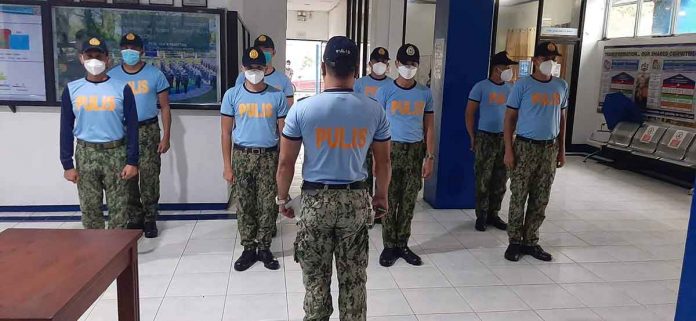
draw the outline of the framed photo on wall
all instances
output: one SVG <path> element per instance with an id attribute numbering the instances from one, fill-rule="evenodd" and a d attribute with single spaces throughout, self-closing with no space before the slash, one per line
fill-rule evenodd
<path id="1" fill-rule="evenodd" d="M 187 7 L 207 7 L 207 0 L 182 0 L 182 6 Z"/>
<path id="2" fill-rule="evenodd" d="M 140 2 L 140 0 L 113 0 L 113 3 L 116 4 L 139 4 Z"/>
<path id="3" fill-rule="evenodd" d="M 173 1 L 175 0 L 149 0 L 149 4 L 154 5 L 163 5 L 172 6 L 174 5 Z"/>

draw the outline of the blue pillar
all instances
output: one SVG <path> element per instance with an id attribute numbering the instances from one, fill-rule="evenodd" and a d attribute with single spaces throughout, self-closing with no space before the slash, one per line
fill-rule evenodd
<path id="1" fill-rule="evenodd" d="M 675 321 L 693 321 L 696 317 L 696 195 L 693 195 L 691 214 L 687 231 L 687 236 L 680 287 Z M 694 185 L 696 186 L 696 181 Z"/>
<path id="2" fill-rule="evenodd" d="M 494 6 L 494 0 L 438 0 L 436 10 L 434 68 L 438 63 L 437 51 L 438 43 L 443 44 L 442 73 L 437 76 L 437 70 L 433 70 L 431 85 L 433 93 L 435 116 L 436 159 L 433 177 L 425 182 L 424 199 L 435 208 L 475 208 L 474 154 L 469 150 L 470 141 L 465 125 L 465 111 L 469 93 L 474 84 L 488 76 Z"/>

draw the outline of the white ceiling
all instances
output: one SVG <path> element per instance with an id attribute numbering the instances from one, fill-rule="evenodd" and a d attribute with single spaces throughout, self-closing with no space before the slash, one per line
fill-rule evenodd
<path id="1" fill-rule="evenodd" d="M 288 10 L 299 11 L 329 11 L 335 7 L 341 0 L 288 0 Z"/>

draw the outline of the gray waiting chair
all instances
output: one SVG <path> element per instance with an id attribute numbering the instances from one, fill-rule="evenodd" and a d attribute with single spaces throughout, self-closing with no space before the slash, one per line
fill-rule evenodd
<path id="1" fill-rule="evenodd" d="M 657 159 L 658 157 L 654 155 L 659 143 L 667 130 L 667 127 L 656 123 L 644 123 L 638 130 L 634 136 L 629 147 L 631 153 L 650 158 Z"/>
<path id="2" fill-rule="evenodd" d="M 612 131 L 611 135 L 608 142 L 607 146 L 611 148 L 626 151 L 631 151 L 628 148 L 633 138 L 640 127 L 640 124 L 631 122 L 619 122 L 616 126 Z"/>
<path id="3" fill-rule="evenodd" d="M 686 156 L 688 150 L 696 136 L 696 132 L 686 128 L 670 127 L 665 133 L 657 148 L 655 155 L 668 162 L 672 162 L 683 166 L 683 161 Z"/>

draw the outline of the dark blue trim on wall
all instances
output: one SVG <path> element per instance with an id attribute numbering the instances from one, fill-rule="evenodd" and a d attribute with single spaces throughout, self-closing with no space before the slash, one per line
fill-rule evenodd
<path id="1" fill-rule="evenodd" d="M 79 205 L 28 205 L 24 206 L 0 206 L 0 212 L 75 212 L 80 211 Z M 223 210 L 227 209 L 227 203 L 169 203 L 167 204 L 160 204 L 159 209 L 165 211 L 174 211 L 181 210 L 179 211 L 198 210 Z"/>
<path id="2" fill-rule="evenodd" d="M 696 314 L 696 288 L 696 195 L 694 195 L 692 201 L 691 214 L 687 231 L 687 238 L 683 263 L 681 281 L 676 312 L 675 321 L 693 321 Z M 693 185 L 696 186 L 696 181 Z"/>
<path id="3" fill-rule="evenodd" d="M 76 215 L 70 216 L 49 216 L 0 216 L 0 222 L 76 222 L 81 220 L 81 216 Z M 189 220 L 216 220 L 237 219 L 237 214 L 226 214 L 222 213 L 220 214 L 175 214 L 159 215 L 158 221 Z M 108 215 L 104 218 L 108 220 Z"/>

